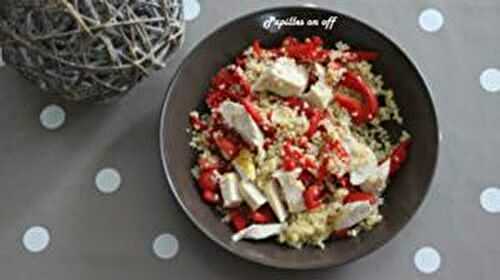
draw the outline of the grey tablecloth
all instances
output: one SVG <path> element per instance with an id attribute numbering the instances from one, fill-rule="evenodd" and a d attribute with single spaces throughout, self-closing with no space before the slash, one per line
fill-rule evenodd
<path id="1" fill-rule="evenodd" d="M 177 205 L 169 191 L 161 166 L 158 144 L 159 111 L 167 84 L 184 56 L 203 37 L 228 20 L 263 7 L 303 3 L 299 1 L 261 1 L 201 0 L 201 15 L 189 23 L 186 42 L 167 69 L 156 73 L 137 87 L 132 95 L 113 105 L 79 106 L 60 104 L 66 111 L 66 123 L 55 132 L 44 129 L 39 122 L 40 111 L 52 101 L 9 68 L 0 68 L 0 279 L 28 279 L 272 279 L 497 279 L 500 274 L 500 216 L 482 211 L 479 197 L 483 189 L 500 184 L 498 146 L 500 142 L 499 117 L 500 94 L 488 93 L 480 87 L 479 76 L 484 69 L 499 66 L 499 27 L 500 2 L 493 0 L 416 1 L 364 0 L 313 1 L 318 5 L 334 9 L 357 17 L 381 30 L 403 47 L 423 71 L 432 90 L 442 132 L 440 159 L 432 190 L 416 216 L 397 237 L 381 249 L 363 259 L 336 269 L 303 272 L 281 271 L 240 260 L 221 249 L 194 227 Z M 23 233 L 33 225 L 41 225 L 49 230 L 51 239 L 47 248 L 39 253 L 30 253 L 22 246 Z M 426 245 L 434 248 L 441 254 L 441 265 L 438 271 L 429 275 L 419 272 L 414 265 L 414 253 Z M 95 174 L 104 167 L 113 167 L 121 173 L 122 183 L 118 191 L 107 196 L 99 192 L 94 185 Z M 163 233 L 172 233 L 179 240 L 179 253 L 171 259 L 159 259 L 153 254 L 152 243 L 155 237 Z M 423 31 L 418 24 L 419 13 L 426 8 L 438 8 L 444 17 L 443 29 L 433 33 Z"/>

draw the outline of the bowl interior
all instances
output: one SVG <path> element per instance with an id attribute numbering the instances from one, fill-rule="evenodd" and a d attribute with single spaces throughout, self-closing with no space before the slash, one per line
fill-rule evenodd
<path id="1" fill-rule="evenodd" d="M 436 118 L 429 92 L 421 76 L 415 67 L 401 50 L 385 36 L 366 25 L 352 18 L 336 12 L 312 8 L 292 7 L 267 10 L 248 15 L 229 23 L 207 37 L 190 53 L 181 66 L 168 91 L 162 115 L 162 123 L 160 132 L 162 157 L 170 186 L 184 210 L 197 226 L 212 239 L 230 251 L 244 258 L 275 267 L 302 269 L 339 265 L 362 256 L 376 249 L 393 237 L 409 220 L 416 211 L 428 190 L 434 171 L 437 158 L 438 140 L 438 130 Z M 293 250 L 278 245 L 272 241 L 232 243 L 230 239 L 232 233 L 228 226 L 222 223 L 213 209 L 202 202 L 190 172 L 195 159 L 194 154 L 189 145 L 190 138 L 186 131 L 189 126 L 188 113 L 196 108 L 205 109 L 203 98 L 211 78 L 221 67 L 228 64 L 257 38 L 265 46 L 273 46 L 280 43 L 288 34 L 301 38 L 317 35 L 322 37 L 329 46 L 340 39 L 357 49 L 375 50 L 381 54 L 381 58 L 374 63 L 375 72 L 383 75 L 387 87 L 394 89 L 396 99 L 406 123 L 405 127 L 413 135 L 413 143 L 407 163 L 391 183 L 385 195 L 385 204 L 380 210 L 386 219 L 371 232 L 362 234 L 356 238 L 328 243 L 325 250 L 306 248 L 302 250 Z M 332 16 L 338 17 L 333 30 L 326 30 L 322 27 L 306 26 L 285 26 L 268 30 L 263 27 L 263 23 L 271 17 L 279 19 L 292 17 L 326 20 Z"/>

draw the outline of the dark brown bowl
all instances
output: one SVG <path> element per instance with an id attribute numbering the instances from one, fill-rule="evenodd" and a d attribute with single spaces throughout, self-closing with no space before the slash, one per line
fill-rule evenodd
<path id="1" fill-rule="evenodd" d="M 359 258 L 377 249 L 396 235 L 408 222 L 415 213 L 428 191 L 435 168 L 438 154 L 438 126 L 436 116 L 428 88 L 416 67 L 398 46 L 385 36 L 368 25 L 350 17 L 333 11 L 307 7 L 282 7 L 255 12 L 232 21 L 211 34 L 195 47 L 180 67 L 168 90 L 161 117 L 160 142 L 163 163 L 170 187 L 183 209 L 200 230 L 213 240 L 229 251 L 248 260 L 279 268 L 306 269 L 340 265 Z M 302 38 L 318 34 L 330 44 L 340 39 L 359 49 L 377 50 L 381 55 L 381 59 L 374 63 L 375 71 L 383 75 L 387 86 L 394 89 L 401 112 L 406 121 L 405 126 L 413 136 L 413 144 L 407 162 L 391 183 L 385 195 L 385 204 L 380 210 L 386 219 L 372 231 L 353 239 L 329 242 L 325 250 L 310 248 L 295 250 L 279 245 L 273 241 L 233 243 L 230 238 L 232 233 L 229 227 L 221 222 L 214 210 L 201 201 L 199 193 L 190 172 L 194 162 L 194 154 L 189 145 L 190 137 L 185 131 L 189 126 L 188 113 L 194 109 L 204 109 L 203 97 L 212 76 L 222 67 L 230 62 L 257 38 L 266 46 L 277 45 L 287 34 Z M 332 16 L 339 16 L 333 30 L 326 31 L 321 27 L 283 27 L 279 29 L 267 30 L 262 27 L 264 21 L 270 17 L 285 18 L 292 16 L 307 18 L 327 19 Z"/>

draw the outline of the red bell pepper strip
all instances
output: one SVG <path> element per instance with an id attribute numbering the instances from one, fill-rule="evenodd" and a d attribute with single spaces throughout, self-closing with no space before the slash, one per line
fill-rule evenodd
<path id="1" fill-rule="evenodd" d="M 408 139 L 403 141 L 395 148 L 391 154 L 390 159 L 390 176 L 392 176 L 400 169 L 402 165 L 406 160 L 408 155 L 408 151 L 411 144 L 411 143 L 410 139 Z"/>
<path id="2" fill-rule="evenodd" d="M 311 185 L 303 192 L 303 196 L 305 205 L 308 210 L 311 210 L 316 208 L 320 206 L 322 202 L 322 190 L 320 186 L 318 185 Z"/>
<path id="3" fill-rule="evenodd" d="M 344 203 L 348 203 L 362 201 L 366 201 L 372 204 L 374 204 L 377 202 L 377 198 L 372 194 L 371 193 L 359 192 L 351 192 L 345 197 L 344 202 Z"/>
<path id="4" fill-rule="evenodd" d="M 356 124 L 362 124 L 362 123 L 366 122 L 366 113 L 361 102 L 354 98 L 344 94 L 338 93 L 336 93 L 334 99 L 339 105 L 347 110 L 353 119 Z"/>
<path id="5" fill-rule="evenodd" d="M 233 227 L 236 232 L 238 232 L 242 230 L 247 227 L 247 220 L 239 209 L 232 209 L 229 213 L 230 220 Z"/>
<path id="6" fill-rule="evenodd" d="M 309 125 L 308 130 L 307 130 L 305 135 L 310 138 L 311 137 L 313 136 L 318 129 L 320 125 L 320 122 L 323 120 L 324 116 L 323 112 L 317 110 L 313 110 L 310 114 L 309 119 Z"/>
<path id="7" fill-rule="evenodd" d="M 245 109 L 256 123 L 258 126 L 262 126 L 265 124 L 265 120 L 260 113 L 257 108 L 252 102 L 249 98 L 243 98 L 241 101 L 241 103 L 244 107 Z"/>
<path id="8" fill-rule="evenodd" d="M 328 52 L 322 48 L 323 42 L 321 38 L 317 36 L 315 36 L 303 42 L 299 42 L 296 38 L 292 37 L 286 38 L 283 43 L 283 47 L 287 56 L 291 57 L 303 62 L 321 62 L 325 60 L 328 56 Z"/>
<path id="9" fill-rule="evenodd" d="M 373 61 L 378 59 L 379 58 L 379 54 L 378 52 L 370 51 L 349 51 L 344 53 L 343 57 L 344 61 L 349 62 L 369 61 Z"/>
<path id="10" fill-rule="evenodd" d="M 363 99 L 364 103 L 367 113 L 367 120 L 370 121 L 375 117 L 378 111 L 379 107 L 377 98 L 371 87 L 366 84 L 359 75 L 357 75 L 351 72 L 346 72 L 342 80 L 341 79 L 341 84 L 346 87 L 354 90 L 360 93 Z"/>

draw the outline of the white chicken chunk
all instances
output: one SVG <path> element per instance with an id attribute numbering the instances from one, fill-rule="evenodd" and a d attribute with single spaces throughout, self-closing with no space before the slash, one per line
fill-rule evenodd
<path id="1" fill-rule="evenodd" d="M 266 203 L 268 201 L 265 197 L 257 187 L 252 183 L 248 181 L 244 180 L 240 182 L 239 187 L 240 194 L 243 199 L 248 205 L 252 210 L 256 210 Z"/>
<path id="2" fill-rule="evenodd" d="M 223 200 L 223 207 L 227 208 L 231 208 L 239 206 L 241 204 L 242 200 L 239 190 L 239 179 L 237 173 L 231 172 L 223 175 L 220 181 L 220 189 Z"/>
<path id="3" fill-rule="evenodd" d="M 280 234 L 285 228 L 287 224 L 266 224 L 258 225 L 254 224 L 236 233 L 232 237 L 232 241 L 237 242 L 243 239 L 247 239 L 258 240 L 264 239 Z"/>
<path id="4" fill-rule="evenodd" d="M 351 184 L 356 185 L 360 185 L 364 183 L 368 178 L 372 176 L 376 173 L 378 164 L 377 159 L 374 153 L 367 145 L 360 142 L 356 139 L 349 133 L 342 136 L 343 144 L 350 156 L 350 180 Z"/>
<path id="5" fill-rule="evenodd" d="M 376 171 L 374 175 L 370 176 L 360 187 L 362 191 L 380 195 L 384 191 L 387 186 L 387 180 L 389 176 L 390 170 L 390 158 L 378 166 Z"/>
<path id="6" fill-rule="evenodd" d="M 220 105 L 219 110 L 226 124 L 230 127 L 235 129 L 242 137 L 246 142 L 254 146 L 258 147 L 262 147 L 264 141 L 264 137 L 262 132 L 258 126 L 252 118 L 241 104 L 231 101 L 225 101 Z"/>
<path id="7" fill-rule="evenodd" d="M 308 73 L 304 66 L 296 64 L 295 60 L 290 58 L 283 57 L 276 60 L 276 62 L 267 68 L 253 85 L 253 91 L 270 91 L 283 97 L 299 96 L 305 91 L 308 81 Z"/>
<path id="8" fill-rule="evenodd" d="M 308 102 L 311 105 L 325 110 L 333 98 L 332 88 L 327 85 L 324 81 L 320 80 L 311 86 L 310 90 L 303 96 L 304 100 Z"/>
<path id="9" fill-rule="evenodd" d="M 352 227 L 362 221 L 366 218 L 371 215 L 375 208 L 368 202 L 364 201 L 359 201 L 357 202 L 353 202 L 345 204 L 340 210 L 339 214 L 336 217 L 334 221 L 334 230 L 340 230 Z"/>
<path id="10" fill-rule="evenodd" d="M 269 180 L 263 187 L 263 191 L 274 213 L 278 219 L 278 221 L 283 222 L 285 221 L 288 215 L 287 211 L 282 201 L 281 200 L 279 189 L 276 182 L 273 180 Z"/>
<path id="11" fill-rule="evenodd" d="M 277 179 L 281 187 L 284 199 L 287 204 L 289 212 L 294 213 L 300 212 L 305 210 L 305 206 L 303 196 L 303 192 L 305 188 L 302 182 L 298 178 L 302 170 L 298 168 L 292 171 L 286 172 L 281 170 L 274 172 L 273 177 Z"/>

